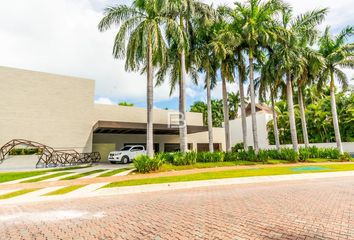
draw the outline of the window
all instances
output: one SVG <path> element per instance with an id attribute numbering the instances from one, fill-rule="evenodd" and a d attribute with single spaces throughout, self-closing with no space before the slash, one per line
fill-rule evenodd
<path id="1" fill-rule="evenodd" d="M 127 151 L 131 149 L 131 147 L 130 146 L 126 146 L 124 147 L 119 151 Z"/>
<path id="2" fill-rule="evenodd" d="M 142 147 L 134 147 L 130 150 L 133 152 L 138 151 L 142 151 L 145 149 Z"/>

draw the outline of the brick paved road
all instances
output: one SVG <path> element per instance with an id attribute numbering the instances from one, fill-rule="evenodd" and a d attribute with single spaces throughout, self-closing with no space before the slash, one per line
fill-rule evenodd
<path id="1" fill-rule="evenodd" d="M 0 239 L 132 239 L 307 239 L 354 239 L 354 178 L 337 178 L 336 179 L 287 182 L 252 185 L 227 186 L 138 194 L 80 199 L 63 202 L 46 202 L 16 205 L 0 206 Z"/>

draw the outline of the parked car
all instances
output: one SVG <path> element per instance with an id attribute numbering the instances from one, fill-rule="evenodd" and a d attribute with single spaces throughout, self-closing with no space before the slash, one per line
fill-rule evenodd
<path id="1" fill-rule="evenodd" d="M 108 159 L 112 164 L 117 163 L 122 163 L 126 164 L 127 163 L 132 162 L 135 157 L 142 154 L 146 154 L 145 147 L 141 145 L 130 145 L 122 148 L 121 150 L 117 151 L 113 151 L 109 153 Z"/>

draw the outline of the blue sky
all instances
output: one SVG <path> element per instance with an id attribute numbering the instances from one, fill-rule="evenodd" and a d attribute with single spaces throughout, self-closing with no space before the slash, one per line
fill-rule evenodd
<path id="1" fill-rule="evenodd" d="M 121 101 L 133 102 L 137 106 L 145 107 L 146 77 L 137 73 L 124 71 L 124 60 L 114 60 L 111 54 L 116 29 L 103 33 L 97 32 L 97 25 L 102 16 L 104 7 L 113 4 L 130 4 L 130 0 L 50 0 L 13 0 L 9 1 L 2 1 L 0 11 L 0 65 L 61 74 L 88 78 L 96 81 L 96 103 L 115 104 Z M 299 13 L 316 8 L 329 7 L 330 11 L 322 26 L 331 25 L 335 33 L 346 25 L 354 24 L 354 10 L 352 6 L 353 0 L 288 0 L 293 7 L 295 12 Z M 164 84 L 160 87 L 156 88 L 154 94 L 156 108 L 178 109 L 177 91 L 170 98 L 168 85 Z M 195 86 L 188 81 L 187 86 L 187 106 L 197 100 L 205 100 L 205 92 L 202 86 Z M 221 0 L 215 1 L 204 1 L 215 5 L 224 4 L 232 5 L 234 1 Z M 212 93 L 213 98 L 221 98 L 221 87 L 219 83 Z M 238 91 L 236 84 L 229 84 L 229 91 Z M 352 71 L 346 71 L 350 77 L 354 75 Z"/>

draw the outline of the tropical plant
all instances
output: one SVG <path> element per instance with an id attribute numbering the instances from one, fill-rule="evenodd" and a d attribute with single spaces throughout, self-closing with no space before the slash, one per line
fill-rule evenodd
<path id="1" fill-rule="evenodd" d="M 124 102 L 119 102 L 118 105 L 121 106 L 126 106 L 131 107 L 135 105 L 132 103 L 128 103 L 130 102 L 122 101 Z"/>
<path id="2" fill-rule="evenodd" d="M 319 51 L 321 55 L 325 58 L 325 65 L 321 76 L 319 80 L 319 86 L 323 85 L 329 80 L 331 103 L 331 108 L 334 131 L 338 150 L 339 150 L 340 154 L 343 154 L 343 150 L 341 137 L 340 133 L 336 102 L 335 91 L 335 78 L 345 89 L 348 85 L 348 80 L 346 75 L 342 70 L 342 68 L 349 68 L 354 69 L 354 43 L 346 43 L 349 37 L 353 36 L 354 32 L 354 28 L 349 26 L 344 29 L 336 36 L 330 36 L 330 27 L 327 27 L 324 33 L 321 37 L 319 41 Z"/>
<path id="3" fill-rule="evenodd" d="M 104 16 L 98 26 L 99 31 L 104 31 L 118 25 L 119 29 L 114 41 L 113 54 L 114 58 L 126 58 L 125 68 L 128 70 L 143 70 L 147 75 L 147 153 L 151 158 L 154 154 L 153 149 L 153 82 L 154 66 L 163 65 L 166 61 L 166 57 L 167 47 L 162 32 L 162 24 L 168 29 L 179 29 L 175 22 L 166 16 L 167 1 L 149 0 L 134 0 L 131 6 L 123 5 L 119 5 L 106 8 Z"/>
<path id="4" fill-rule="evenodd" d="M 249 73 L 250 94 L 251 100 L 252 127 L 254 147 L 256 154 L 259 150 L 258 141 L 257 125 L 256 114 L 255 89 L 254 80 L 254 58 L 259 50 L 266 47 L 274 41 L 276 40 L 278 29 L 275 18 L 280 11 L 286 7 L 283 2 L 276 0 L 263 1 L 259 0 L 248 0 L 244 3 L 237 2 L 235 3 L 237 15 L 235 15 L 235 18 L 241 27 L 241 36 L 247 46 L 248 53 Z"/>

